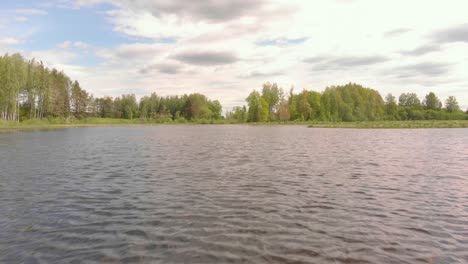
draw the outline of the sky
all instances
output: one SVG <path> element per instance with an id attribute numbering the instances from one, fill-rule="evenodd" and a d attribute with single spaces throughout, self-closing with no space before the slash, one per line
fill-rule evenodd
<path id="1" fill-rule="evenodd" d="M 140 97 L 155 92 L 160 95 L 177 95 L 198 92 L 220 101 L 226 110 L 238 105 L 244 105 L 246 96 L 254 89 L 260 90 L 264 82 L 275 82 L 287 92 L 292 87 L 299 93 L 302 89 L 322 91 L 328 86 L 345 84 L 351 82 L 378 90 L 384 98 L 389 92 L 398 97 L 402 92 L 416 92 L 421 99 L 432 90 L 443 102 L 450 94 L 456 97 L 462 109 L 468 109 L 468 4 L 467 0 L 396 0 L 392 1 L 376 0 L 216 0 L 197 1 L 175 0 L 1 0 L 0 5 L 0 54 L 20 52 L 27 59 L 37 58 L 49 66 L 62 70 L 96 97 L 134 94 Z"/>

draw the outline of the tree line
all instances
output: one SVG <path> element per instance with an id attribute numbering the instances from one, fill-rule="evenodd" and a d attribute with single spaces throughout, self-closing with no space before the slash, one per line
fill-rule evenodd
<path id="1" fill-rule="evenodd" d="M 397 98 L 391 94 L 387 95 L 384 100 L 378 91 L 352 83 L 340 86 L 331 86 L 320 92 L 305 89 L 296 94 L 292 87 L 287 93 L 275 83 L 264 83 L 261 91 L 253 90 L 246 99 L 246 105 L 236 107 L 222 115 L 222 106 L 218 100 L 210 100 L 204 95 L 197 93 L 179 96 L 160 96 L 155 93 L 143 97 L 138 101 L 133 93 L 114 98 L 108 96 L 95 98 L 80 86 L 79 81 L 72 81 L 65 73 L 54 68 L 50 69 L 40 61 L 25 59 L 19 54 L 0 56 L 0 120 L 22 120 L 38 118 L 81 118 L 92 117 L 133 119 L 137 118 L 164 122 L 194 120 L 226 120 L 239 123 L 247 122 L 326 121 L 366 121 L 389 120 L 425 120 L 468 119 L 468 114 L 461 110 L 455 97 L 450 95 L 443 105 L 439 98 L 431 91 L 421 101 L 415 93 L 403 93 Z"/>
<path id="2" fill-rule="evenodd" d="M 396 120 L 429 120 L 468 119 L 468 111 L 465 113 L 461 110 L 455 96 L 449 96 L 444 105 L 432 91 L 421 101 L 415 93 L 402 93 L 397 100 L 392 94 L 388 94 L 384 100 L 378 91 L 352 83 L 340 86 L 333 86 L 326 88 L 322 93 L 303 89 L 300 93 L 295 93 L 293 88 L 287 93 L 275 83 L 265 83 L 260 91 L 253 90 L 246 99 L 247 106 L 234 107 L 232 111 L 226 113 L 226 118 L 240 122 L 303 121 L 330 121 L 334 122 Z"/>
<path id="3" fill-rule="evenodd" d="M 0 57 L 0 120 L 23 120 L 37 118 L 81 118 L 90 117 L 113 118 L 123 118 L 127 119 L 142 118 L 153 119 L 162 121 L 182 119 L 186 120 L 209 119 L 222 119 L 222 107 L 218 100 L 211 101 L 204 95 L 197 93 L 186 95 L 161 97 L 154 93 L 144 97 L 138 102 L 134 94 L 129 94 L 114 98 L 107 96 L 100 98 L 95 98 L 80 86 L 79 81 L 72 81 L 65 73 L 54 68 L 50 69 L 44 66 L 42 62 L 34 60 L 26 60 L 20 54 L 6 55 Z"/>

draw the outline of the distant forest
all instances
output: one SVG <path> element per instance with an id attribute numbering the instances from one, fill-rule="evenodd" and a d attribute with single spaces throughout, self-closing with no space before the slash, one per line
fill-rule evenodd
<path id="1" fill-rule="evenodd" d="M 246 99 L 246 106 L 238 106 L 222 115 L 222 107 L 218 100 L 210 100 L 204 95 L 197 93 L 179 96 L 159 96 L 155 93 L 141 98 L 138 102 L 134 94 L 129 94 L 114 98 L 110 97 L 95 98 L 80 86 L 79 81 L 73 81 L 62 71 L 45 67 L 43 63 L 35 60 L 26 60 L 20 54 L 6 55 L 0 58 L 0 120 L 20 120 L 49 118 L 78 119 L 90 117 L 134 119 L 136 118 L 163 122 L 199 120 L 217 120 L 226 119 L 232 122 L 309 121 L 367 121 L 390 120 L 437 120 L 468 119 L 468 113 L 461 110 L 455 97 L 451 95 L 443 104 L 433 92 L 427 94 L 421 101 L 415 93 L 403 93 L 397 98 L 390 93 L 384 98 L 375 90 L 351 83 L 341 86 L 328 87 L 322 92 L 304 90 L 295 94 L 292 88 L 287 92 L 273 83 L 265 83 L 260 91 L 253 90 Z"/>

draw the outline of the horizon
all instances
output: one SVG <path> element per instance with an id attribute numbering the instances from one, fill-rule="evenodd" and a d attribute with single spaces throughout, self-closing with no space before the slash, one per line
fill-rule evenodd
<path id="1" fill-rule="evenodd" d="M 148 1 L 70 0 L 36 1 L 29 0 L 10 3 L 0 3 L 0 29 L 4 32 L 0 38 L 0 51 L 2 55 L 6 53 L 20 53 L 28 59 L 35 58 L 79 81 L 82 87 L 97 97 L 133 94 L 140 98 L 153 92 L 163 96 L 187 94 L 198 92 L 220 101 L 226 111 L 237 105 L 245 105 L 245 96 L 254 89 L 260 90 L 264 82 L 276 83 L 286 91 L 293 86 L 296 92 L 306 89 L 322 92 L 328 86 L 356 83 L 377 90 L 383 97 L 390 92 L 397 97 L 402 93 L 415 92 L 421 100 L 428 92 L 434 92 L 443 103 L 448 96 L 456 96 L 462 110 L 468 109 L 468 55 L 468 19 L 463 10 L 468 9 L 468 2 L 460 1 L 450 5 L 434 1 L 395 1 L 391 3 L 362 0 L 318 1 L 312 4 L 299 1 L 262 0 L 258 1 L 216 1 L 196 3 L 181 1 Z"/>

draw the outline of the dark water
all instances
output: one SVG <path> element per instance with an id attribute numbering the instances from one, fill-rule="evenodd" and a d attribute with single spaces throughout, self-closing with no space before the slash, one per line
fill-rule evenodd
<path id="1" fill-rule="evenodd" d="M 226 263 L 232 262 L 269 263 L 468 263 L 468 129 L 380 130 L 312 129 L 296 126 L 227 126 L 175 126 L 80 128 L 43 132 L 0 134 L 0 262 L 13 263 Z"/>

